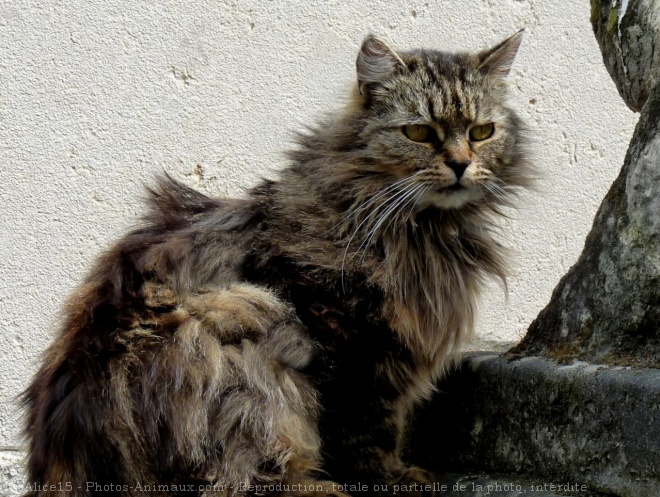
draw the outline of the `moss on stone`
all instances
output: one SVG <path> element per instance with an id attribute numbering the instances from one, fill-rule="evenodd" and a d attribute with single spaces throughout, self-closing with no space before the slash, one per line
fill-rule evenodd
<path id="1" fill-rule="evenodd" d="M 607 24 L 607 30 L 608 34 L 611 34 L 618 26 L 618 9 L 615 7 L 610 8 Z"/>

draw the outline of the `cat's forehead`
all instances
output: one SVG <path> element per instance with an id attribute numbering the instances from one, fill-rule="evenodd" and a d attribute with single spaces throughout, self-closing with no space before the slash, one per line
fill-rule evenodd
<path id="1" fill-rule="evenodd" d="M 472 82 L 481 81 L 480 73 L 475 64 L 475 59 L 468 54 L 460 53 L 453 53 L 431 50 L 418 50 L 402 53 L 401 58 L 405 62 L 410 74 L 425 75 L 431 80 L 435 81 L 443 79 L 465 80 Z"/>
<path id="2" fill-rule="evenodd" d="M 421 50 L 401 54 L 401 58 L 406 64 L 408 70 L 393 80 L 389 88 L 389 104 L 393 110 L 433 121 L 449 121 L 460 122 L 477 120 L 479 116 L 490 111 L 497 103 L 499 92 L 491 92 L 492 85 L 487 80 L 487 76 L 477 68 L 474 58 L 467 54 L 454 54 L 436 51 Z"/>

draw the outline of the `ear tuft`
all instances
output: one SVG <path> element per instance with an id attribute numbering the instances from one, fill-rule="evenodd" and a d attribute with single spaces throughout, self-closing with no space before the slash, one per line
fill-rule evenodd
<path id="1" fill-rule="evenodd" d="M 390 78 L 402 69 L 406 67 L 401 58 L 383 41 L 377 38 L 372 35 L 368 35 L 363 42 L 357 58 L 356 65 L 359 91 L 364 96 L 373 85 L 381 84 Z"/>
<path id="2" fill-rule="evenodd" d="M 494 47 L 478 54 L 479 62 L 479 69 L 490 75 L 495 75 L 505 77 L 509 74 L 522 40 L 524 28 Z"/>

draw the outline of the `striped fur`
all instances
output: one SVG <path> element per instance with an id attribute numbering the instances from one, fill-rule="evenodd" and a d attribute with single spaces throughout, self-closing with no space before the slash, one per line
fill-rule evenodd
<path id="1" fill-rule="evenodd" d="M 299 143 L 278 181 L 263 182 L 244 200 L 210 199 L 166 177 L 150 192 L 150 208 L 143 225 L 120 240 L 97 263 L 65 308 L 63 326 L 24 396 L 27 413 L 29 497 L 142 496 L 148 484 L 150 496 L 343 495 L 340 488 L 323 478 L 368 485 L 368 494 L 388 494 L 383 485 L 430 482 L 430 474 L 400 461 L 405 422 L 414 403 L 429 396 L 434 380 L 451 365 L 460 344 L 471 335 L 476 297 L 484 277 L 506 277 L 501 247 L 493 235 L 495 218 L 514 192 L 529 181 L 516 114 L 506 106 L 506 77 L 520 40 L 520 34 L 481 54 L 449 54 L 433 51 L 395 52 L 383 42 L 368 36 L 358 56 L 358 84 L 347 108 L 299 136 Z M 401 127 L 420 123 L 433 126 L 441 140 L 432 144 L 411 142 Z M 475 122 L 495 122 L 496 135 L 482 143 L 468 143 L 467 128 Z M 461 190 L 455 187 L 456 177 L 447 163 L 460 155 L 470 159 Z"/>

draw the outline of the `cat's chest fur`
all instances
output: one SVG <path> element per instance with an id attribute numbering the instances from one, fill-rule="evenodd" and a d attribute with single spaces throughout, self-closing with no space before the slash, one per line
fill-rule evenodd
<path id="1" fill-rule="evenodd" d="M 284 300 L 290 302 L 313 340 L 319 344 L 319 357 L 315 366 L 319 377 L 334 381 L 333 375 L 344 375 L 358 386 L 360 381 L 373 382 L 374 375 L 388 382 L 400 393 L 412 393 L 416 397 L 425 397 L 431 392 L 433 380 L 455 359 L 457 346 L 467 338 L 471 331 L 479 267 L 474 258 L 480 256 L 475 251 L 474 242 L 456 229 L 434 230 L 431 225 L 418 225 L 415 232 L 399 233 L 386 239 L 379 256 L 360 260 L 361 267 L 350 266 L 345 272 L 315 265 L 313 254 L 305 263 L 280 253 L 256 264 L 248 258 L 244 271 L 249 281 L 275 289 Z M 273 247 L 259 251 L 273 254 Z"/>

